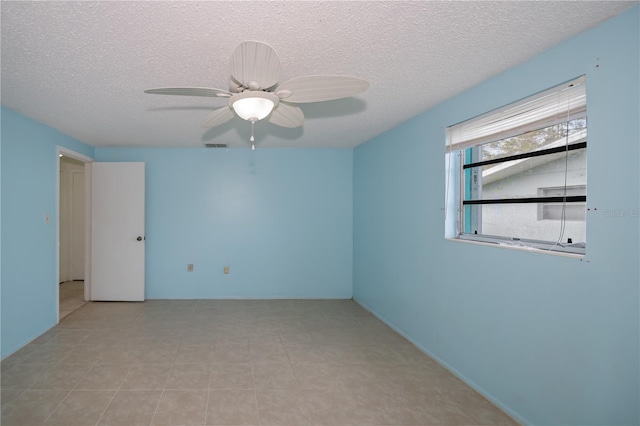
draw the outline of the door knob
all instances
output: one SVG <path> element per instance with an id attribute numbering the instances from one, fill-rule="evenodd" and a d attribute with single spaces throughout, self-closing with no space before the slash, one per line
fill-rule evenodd
<path id="1" fill-rule="evenodd" d="M 143 237 L 141 236 L 139 236 L 135 239 L 138 241 L 142 241 L 143 239 Z"/>

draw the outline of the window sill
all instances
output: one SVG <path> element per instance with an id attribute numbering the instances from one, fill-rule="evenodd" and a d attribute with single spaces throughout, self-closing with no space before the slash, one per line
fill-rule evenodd
<path id="1" fill-rule="evenodd" d="M 548 255 L 573 258 L 582 260 L 586 255 L 582 254 L 572 253 L 546 250 L 530 247 L 515 246 L 508 243 L 498 243 L 479 241 L 457 238 L 445 238 L 446 241 L 457 242 L 461 243 L 478 245 L 491 247 L 505 249 L 530 252 L 536 254 Z"/>

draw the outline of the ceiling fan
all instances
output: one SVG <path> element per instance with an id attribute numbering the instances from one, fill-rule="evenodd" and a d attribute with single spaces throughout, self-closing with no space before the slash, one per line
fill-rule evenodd
<path id="1" fill-rule="evenodd" d="M 257 121 L 267 118 L 270 123 L 283 127 L 292 128 L 301 126 L 304 120 L 304 115 L 301 109 L 293 104 L 327 101 L 348 97 L 366 91 L 369 86 L 367 81 L 355 77 L 336 75 L 312 75 L 295 78 L 279 84 L 280 62 L 275 50 L 267 44 L 255 41 L 245 41 L 236 48 L 231 57 L 229 90 L 201 87 L 172 87 L 148 89 L 145 93 L 171 95 L 214 97 L 228 98 L 228 105 L 216 110 L 205 119 L 203 128 L 215 127 L 229 121 L 236 115 L 250 122 L 252 127 L 251 148 L 255 150 L 254 126 Z"/>

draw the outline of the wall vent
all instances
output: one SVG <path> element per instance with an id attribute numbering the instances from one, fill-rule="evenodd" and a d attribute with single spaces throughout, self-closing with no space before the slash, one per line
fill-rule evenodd
<path id="1" fill-rule="evenodd" d="M 205 146 L 207 148 L 227 148 L 227 144 L 213 143 L 206 143 Z"/>

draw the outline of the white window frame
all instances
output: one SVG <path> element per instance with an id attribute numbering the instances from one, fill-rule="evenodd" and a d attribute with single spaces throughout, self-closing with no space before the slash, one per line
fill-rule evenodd
<path id="1" fill-rule="evenodd" d="M 454 189 L 456 212 L 447 211 L 447 222 L 455 220 L 455 235 L 445 235 L 455 239 L 545 250 L 552 252 L 563 252 L 584 255 L 586 250 L 586 242 L 569 243 L 560 241 L 543 241 L 513 237 L 506 237 L 481 234 L 465 233 L 465 204 L 465 195 L 464 152 L 469 148 L 481 146 L 488 143 L 524 134 L 528 132 L 586 117 L 586 100 L 585 77 L 583 76 L 496 110 L 447 128 L 447 176 L 446 205 L 453 207 L 448 200 L 450 189 Z M 481 183 L 471 200 L 485 203 L 481 198 Z M 566 193 L 562 200 L 565 208 L 575 200 Z M 482 221 L 478 213 L 470 217 L 472 222 Z M 538 221 L 542 217 L 541 210 L 542 203 L 538 203 Z M 566 152 L 568 157 L 570 146 L 567 138 Z M 451 181 L 458 181 L 458 187 L 453 186 Z M 586 138 L 581 149 L 586 149 Z M 563 188 L 569 189 L 572 185 L 567 185 Z M 582 202 L 586 203 L 586 194 Z M 478 159 L 472 159 L 473 164 Z"/>

